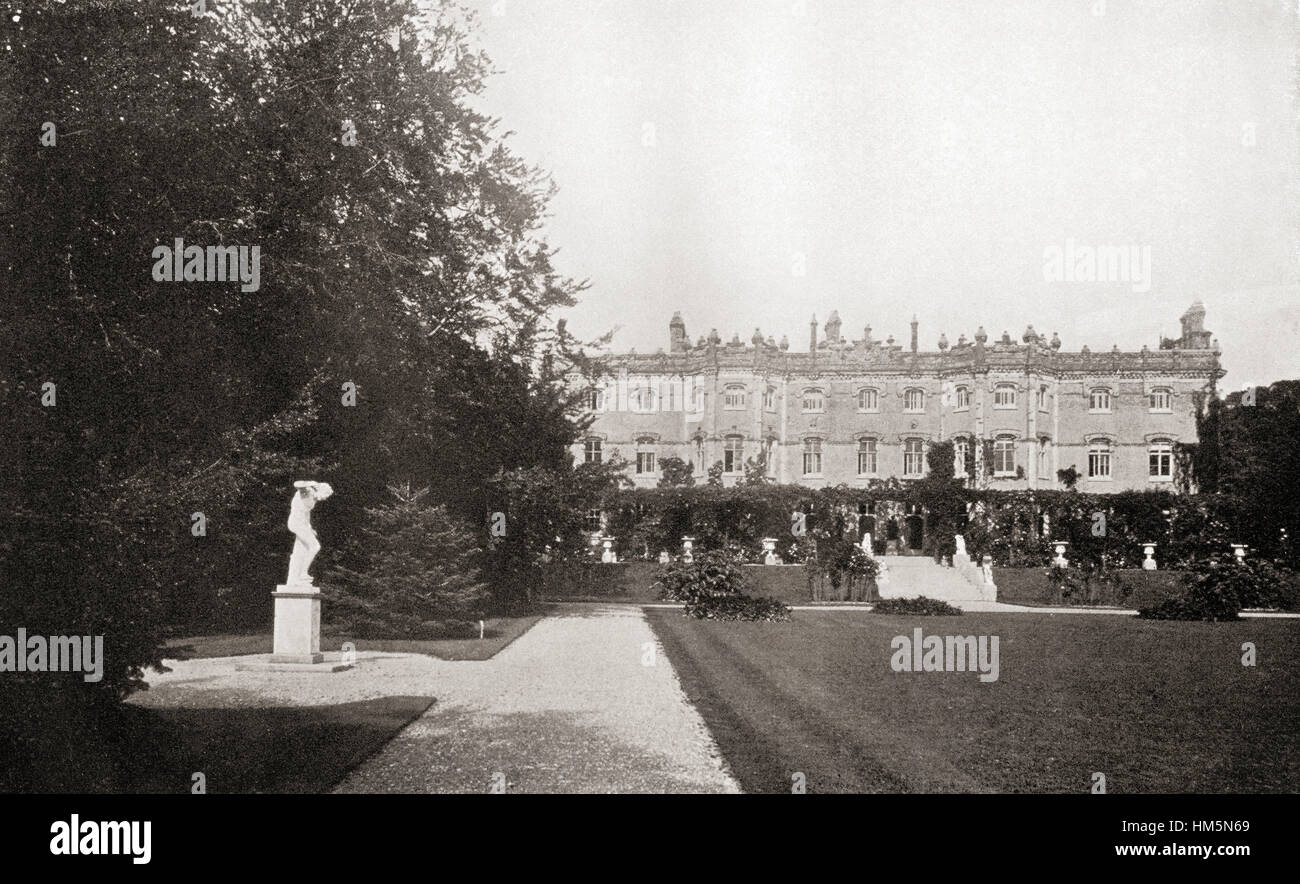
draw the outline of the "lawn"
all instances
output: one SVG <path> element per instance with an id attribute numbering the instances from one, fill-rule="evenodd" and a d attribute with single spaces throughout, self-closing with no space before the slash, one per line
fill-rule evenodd
<path id="1" fill-rule="evenodd" d="M 790 792 L 793 774 L 804 773 L 808 792 L 1088 792 L 1094 771 L 1104 773 L 1110 793 L 1295 793 L 1300 788 L 1300 621 L 1258 620 L 1229 623 L 1166 622 L 1107 615 L 966 614 L 960 617 L 902 617 L 853 612 L 796 611 L 789 623 L 696 622 L 669 608 L 645 611 L 689 697 L 705 719 L 742 787 L 749 792 Z M 926 634 L 999 636 L 999 680 L 983 684 L 973 672 L 893 672 L 891 640 L 920 626 Z M 1258 666 L 1241 666 L 1243 641 L 1257 647 Z"/>
<path id="2" fill-rule="evenodd" d="M 344 640 L 351 640 L 359 652 L 370 651 L 424 654 L 445 660 L 479 661 L 489 659 L 529 629 L 540 619 L 539 615 L 491 619 L 484 621 L 484 638 L 425 640 L 403 639 L 347 639 L 340 635 L 322 634 L 321 651 L 340 651 Z M 252 633 L 177 637 L 167 641 L 168 657 L 172 659 L 187 659 L 272 653 L 273 633 L 269 629 Z"/>
<path id="3" fill-rule="evenodd" d="M 434 703 L 433 697 L 396 696 L 334 705 L 294 707 L 148 709 L 125 703 L 91 714 L 86 710 L 41 705 L 30 708 L 22 730 L 0 726 L 0 792 L 182 794 L 191 792 L 194 772 L 202 773 L 209 793 L 325 793 Z"/>

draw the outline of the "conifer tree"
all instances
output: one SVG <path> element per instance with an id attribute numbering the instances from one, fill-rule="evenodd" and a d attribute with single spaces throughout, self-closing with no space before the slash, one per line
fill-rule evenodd
<path id="1" fill-rule="evenodd" d="M 474 617 L 486 596 L 486 585 L 480 580 L 480 549 L 467 529 L 450 516 L 445 506 L 428 502 L 428 488 L 413 490 L 409 484 L 389 487 L 393 500 L 368 509 L 354 551 L 358 553 L 358 570 L 338 565 L 330 573 L 326 593 L 332 603 L 326 607 L 333 624 L 358 637 L 434 637 L 455 630 L 458 623 Z"/>

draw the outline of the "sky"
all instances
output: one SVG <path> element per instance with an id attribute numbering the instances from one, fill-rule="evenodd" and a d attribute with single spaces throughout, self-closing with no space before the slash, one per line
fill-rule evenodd
<path id="1" fill-rule="evenodd" d="M 680 310 L 692 341 L 712 330 L 748 342 L 755 328 L 806 351 L 810 319 L 839 311 L 845 336 L 906 339 L 915 313 L 922 350 L 984 326 L 990 335 L 1059 332 L 1065 350 L 1136 349 L 1179 334 L 1178 317 L 1198 298 L 1223 351 L 1226 389 L 1300 376 L 1300 119 L 1296 104 L 1298 0 L 469 0 L 479 16 L 478 41 L 498 69 L 480 98 L 518 155 L 550 172 L 558 188 L 545 232 L 561 272 L 592 284 L 567 316 L 571 331 L 590 339 L 617 327 L 613 350 L 651 353 L 668 346 L 668 321 Z M 1115 246 L 1138 259 L 1114 273 L 1090 279 L 1080 251 Z"/>

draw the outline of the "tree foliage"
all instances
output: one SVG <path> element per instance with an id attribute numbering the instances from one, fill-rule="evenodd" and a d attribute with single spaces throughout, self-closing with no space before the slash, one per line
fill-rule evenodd
<path id="1" fill-rule="evenodd" d="M 335 566 L 328 575 L 326 611 L 329 621 L 355 637 L 438 637 L 465 621 L 481 615 L 488 590 L 480 575 L 483 554 L 472 533 L 450 516 L 445 506 L 430 503 L 428 489 L 413 489 L 408 485 L 390 487 L 393 500 L 367 510 L 367 519 L 352 546 L 357 568 Z"/>
<path id="2" fill-rule="evenodd" d="M 8 309 L 0 333 L 0 390 L 7 404 L 0 425 L 0 570 L 3 620 L 59 633 L 105 633 L 109 665 L 102 687 L 117 696 L 140 683 L 141 668 L 156 663 L 165 622 L 209 623 L 221 611 L 264 619 L 292 543 L 283 520 L 296 477 L 328 480 L 340 492 L 316 512 L 326 564 L 396 477 L 408 477 L 461 521 L 478 522 L 493 477 L 510 469 L 568 469 L 566 447 L 582 424 L 561 372 L 592 370 L 583 349 L 554 317 L 584 286 L 557 273 L 541 228 L 553 186 L 541 172 L 515 156 L 492 120 L 474 107 L 491 62 L 472 46 L 473 18 L 451 2 L 404 0 L 228 0 L 199 16 L 173 0 L 31 3 L 5 19 L 0 71 L 0 182 L 8 198 L 0 213 L 0 282 Z M 155 280 L 153 249 L 179 240 L 188 246 L 246 246 L 260 249 L 260 283 Z M 202 513 L 207 533 L 192 533 L 193 514 Z M 56 140 L 42 144 L 46 122 L 55 125 Z M 58 404 L 43 401 L 53 383 Z"/>

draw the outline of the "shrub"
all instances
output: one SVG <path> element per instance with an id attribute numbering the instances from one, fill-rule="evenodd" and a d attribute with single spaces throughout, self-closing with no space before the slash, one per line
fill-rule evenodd
<path id="1" fill-rule="evenodd" d="M 664 587 L 660 597 L 669 601 L 682 602 L 689 605 L 710 598 L 741 595 L 748 582 L 740 558 L 731 550 L 708 550 L 695 555 L 693 561 L 689 563 L 679 561 L 673 562 L 661 568 L 659 574 L 659 583 Z"/>
<path id="2" fill-rule="evenodd" d="M 787 606 L 775 599 L 754 597 L 742 594 L 704 597 L 685 605 L 684 615 L 698 619 L 705 619 L 727 621 L 765 621 L 769 622 L 786 621 L 790 619 L 791 611 Z"/>
<path id="3" fill-rule="evenodd" d="M 330 604 L 326 608 L 331 624 L 358 637 L 444 637 L 444 633 L 477 614 L 487 594 L 479 575 L 482 553 L 467 530 L 449 516 L 444 506 L 426 503 L 427 488 L 413 491 L 408 486 L 389 488 L 395 500 L 387 505 L 366 509 L 368 520 L 361 530 L 362 538 L 352 546 L 363 565 L 359 571 L 340 566 L 330 571 L 328 584 L 323 589 Z"/>
<path id="4" fill-rule="evenodd" d="M 660 569 L 659 582 L 663 587 L 661 598 L 685 603 L 684 615 L 698 619 L 764 621 L 788 620 L 791 612 L 785 605 L 774 599 L 752 597 L 743 593 L 748 580 L 742 568 L 742 558 L 736 549 L 702 551 L 691 563 L 675 562 Z"/>
<path id="5" fill-rule="evenodd" d="M 1055 602 L 1059 604 L 1125 604 L 1133 592 L 1133 587 L 1124 581 L 1112 570 L 1085 561 L 1076 568 L 1048 567 L 1045 574 L 1056 595 Z"/>
<path id="6" fill-rule="evenodd" d="M 959 609 L 944 601 L 921 596 L 914 598 L 898 598 L 884 599 L 876 603 L 872 609 L 872 613 L 883 614 L 915 615 L 926 616 L 955 616 L 964 613 Z"/>
<path id="7" fill-rule="evenodd" d="M 1239 619 L 1238 614 L 1241 604 L 1238 591 L 1243 581 L 1244 573 L 1233 573 L 1242 566 L 1220 564 L 1216 561 L 1195 564 L 1186 578 L 1187 585 L 1182 593 L 1157 605 L 1140 609 L 1137 616 L 1142 619 L 1175 620 L 1230 621 Z"/>
<path id="8" fill-rule="evenodd" d="M 1298 592 L 1295 574 L 1263 560 L 1254 560 L 1241 564 L 1231 561 L 1208 560 L 1192 564 L 1185 578 L 1187 586 L 1183 593 L 1158 605 L 1141 609 L 1138 616 L 1145 619 L 1226 621 L 1239 619 L 1238 613 L 1241 608 L 1273 608 L 1296 609 Z"/>
<path id="9" fill-rule="evenodd" d="M 1164 620 L 1185 620 L 1226 621 L 1237 620 L 1239 607 L 1233 595 L 1211 586 L 1195 585 L 1180 595 L 1153 606 L 1140 609 L 1137 615 L 1141 619 Z"/>
<path id="10" fill-rule="evenodd" d="M 837 537 L 817 543 L 806 566 L 814 600 L 820 600 L 829 595 L 837 599 L 863 600 L 869 598 L 871 581 L 879 574 L 879 563 L 869 556 L 856 544 L 848 540 Z M 833 592 L 826 594 L 824 585 L 828 581 Z"/>

